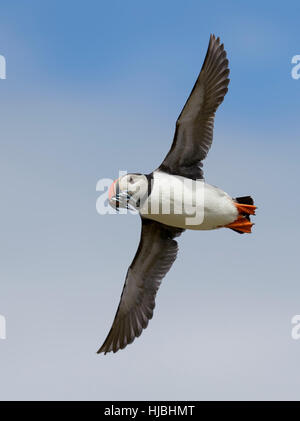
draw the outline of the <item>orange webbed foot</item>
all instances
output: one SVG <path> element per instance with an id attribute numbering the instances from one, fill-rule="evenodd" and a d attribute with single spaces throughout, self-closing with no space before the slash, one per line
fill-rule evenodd
<path id="1" fill-rule="evenodd" d="M 248 220 L 245 216 L 241 215 L 239 215 L 237 219 L 234 222 L 227 225 L 225 227 L 237 230 L 244 233 L 251 233 L 251 229 L 254 224 Z"/>
<path id="2" fill-rule="evenodd" d="M 234 202 L 236 203 L 234 203 L 239 212 L 239 214 L 255 215 L 255 211 L 257 207 L 253 205 L 242 204 L 238 203 Z"/>

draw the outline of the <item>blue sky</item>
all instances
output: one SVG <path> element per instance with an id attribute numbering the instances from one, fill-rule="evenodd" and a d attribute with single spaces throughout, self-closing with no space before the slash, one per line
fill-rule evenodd
<path id="1" fill-rule="evenodd" d="M 300 313 L 298 255 L 299 133 L 300 80 L 291 79 L 292 57 L 300 52 L 298 27 L 299 5 L 294 1 L 278 4 L 255 1 L 248 5 L 236 2 L 180 1 L 147 2 L 129 1 L 47 1 L 8 2 L 0 8 L 0 53 L 7 59 L 7 80 L 0 80 L 1 101 L 0 174 L 1 178 L 0 311 L 7 319 L 7 340 L 0 340 L 0 399 L 298 399 L 300 341 L 291 340 L 291 317 Z M 139 237 L 139 219 L 129 215 L 98 215 L 95 210 L 97 195 L 95 187 L 99 178 L 116 178 L 119 170 L 149 173 L 159 165 L 170 146 L 176 119 L 193 85 L 203 61 L 211 32 L 220 36 L 228 53 L 231 70 L 229 92 L 217 113 L 214 142 L 204 167 L 206 179 L 234 196 L 252 194 L 259 208 L 252 236 L 240 236 L 228 230 L 205 233 L 187 232 L 180 240 L 180 255 L 160 288 L 154 317 L 141 337 L 117 355 L 97 356 L 95 352 L 107 334 L 117 306 L 127 268 L 136 250 Z"/>

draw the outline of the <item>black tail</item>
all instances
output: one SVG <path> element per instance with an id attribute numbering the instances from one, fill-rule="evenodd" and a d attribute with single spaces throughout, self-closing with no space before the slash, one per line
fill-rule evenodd
<path id="1" fill-rule="evenodd" d="M 244 197 L 239 197 L 235 198 L 235 201 L 238 203 L 252 205 L 254 205 L 254 201 L 252 197 L 250 196 L 242 196 Z"/>

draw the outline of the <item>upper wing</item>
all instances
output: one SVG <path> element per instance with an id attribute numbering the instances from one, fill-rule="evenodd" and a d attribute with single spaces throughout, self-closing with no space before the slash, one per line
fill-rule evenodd
<path id="1" fill-rule="evenodd" d="M 142 218 L 142 229 L 140 241 L 138 249 L 133 261 L 128 270 L 118 309 L 111 329 L 104 343 L 98 351 L 106 353 L 111 351 L 115 352 L 126 347 L 130 343 L 141 334 L 142 330 L 146 328 L 150 319 L 152 318 L 155 305 L 155 296 L 162 280 L 171 267 L 176 258 L 178 247 L 177 243 L 173 238 L 178 236 L 185 230 L 177 228 L 170 227 L 148 219 Z"/>
<path id="2" fill-rule="evenodd" d="M 215 112 L 223 100 L 228 88 L 229 81 L 228 77 L 229 73 L 228 62 L 223 44 L 220 44 L 220 39 L 211 34 L 207 53 L 201 71 L 189 97 L 176 123 L 176 128 L 173 142 L 171 148 L 159 169 L 172 174 L 179 175 L 195 179 L 203 178 L 202 164 L 201 162 L 206 156 L 212 143 Z"/>

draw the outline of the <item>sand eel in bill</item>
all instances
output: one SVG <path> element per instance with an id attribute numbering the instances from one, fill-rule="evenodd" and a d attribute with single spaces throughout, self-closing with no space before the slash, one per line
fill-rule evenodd
<path id="1" fill-rule="evenodd" d="M 137 252 L 128 270 L 118 309 L 110 331 L 98 353 L 116 352 L 134 341 L 147 326 L 153 315 L 156 294 L 162 280 L 171 267 L 176 258 L 178 247 L 176 239 L 185 229 L 204 230 L 218 229 L 223 227 L 232 229 L 238 233 L 251 233 L 250 215 L 254 215 L 256 208 L 250 196 L 233 198 L 219 188 L 207 184 L 203 178 L 202 162 L 206 157 L 212 143 L 215 112 L 227 93 L 229 81 L 228 61 L 224 47 L 219 38 L 211 35 L 205 59 L 198 78 L 182 111 L 178 118 L 173 142 L 170 150 L 159 168 L 149 175 L 137 174 L 127 174 L 121 177 L 112 184 L 109 191 L 109 202 L 115 209 L 133 207 L 139 211 L 142 223 L 141 236 Z M 200 214 L 199 222 L 190 219 L 191 212 L 185 212 L 185 208 L 191 208 Z M 194 202 L 198 191 L 203 200 Z M 166 201 L 168 211 L 163 213 L 162 208 Z"/>

